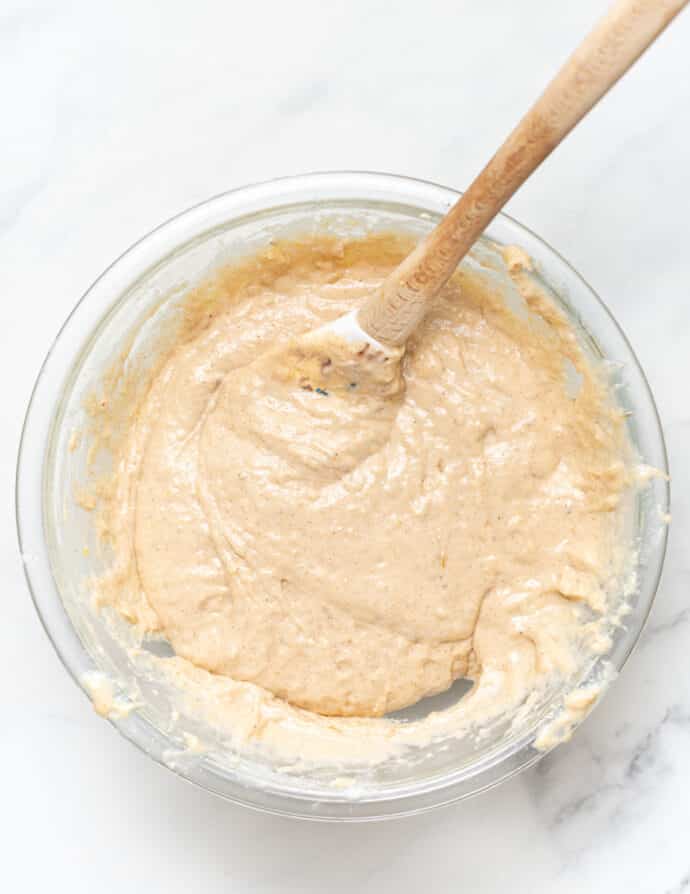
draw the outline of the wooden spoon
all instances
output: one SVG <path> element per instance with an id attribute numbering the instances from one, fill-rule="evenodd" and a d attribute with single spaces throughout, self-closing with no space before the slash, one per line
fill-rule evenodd
<path id="1" fill-rule="evenodd" d="M 686 4 L 689 0 L 618 0 L 567 61 L 543 93 L 463 195 L 437 226 L 387 278 L 379 289 L 358 310 L 321 328 L 357 343 L 369 342 L 380 348 L 403 345 L 423 318 L 432 301 L 485 228 L 527 178 L 638 58 Z"/>

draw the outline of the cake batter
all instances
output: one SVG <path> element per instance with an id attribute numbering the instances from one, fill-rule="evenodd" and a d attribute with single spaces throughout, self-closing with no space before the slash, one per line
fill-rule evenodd
<path id="1" fill-rule="evenodd" d="M 188 323 L 139 406 L 119 458 L 107 519 L 117 562 L 102 591 L 129 620 L 166 637 L 193 677 L 217 681 L 272 706 L 273 721 L 310 713 L 393 722 L 373 719 L 445 689 L 461 676 L 475 683 L 467 703 L 479 702 L 494 714 L 518 705 L 545 680 L 573 675 L 587 652 L 603 648 L 596 619 L 604 617 L 618 564 L 619 507 L 628 482 L 624 425 L 564 316 L 530 281 L 528 260 L 521 251 L 506 251 L 507 268 L 523 296 L 520 304 L 506 302 L 502 279 L 465 264 L 446 286 L 424 324 L 401 352 L 363 354 L 340 343 L 294 339 L 360 304 L 409 250 L 409 241 L 392 234 L 345 241 L 321 235 L 276 245 L 222 272 L 193 292 L 187 303 Z"/>

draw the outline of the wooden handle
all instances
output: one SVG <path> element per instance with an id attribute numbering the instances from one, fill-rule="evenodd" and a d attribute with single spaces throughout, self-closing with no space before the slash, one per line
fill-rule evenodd
<path id="1" fill-rule="evenodd" d="M 399 266 L 358 312 L 358 322 L 367 333 L 380 342 L 396 345 L 404 343 L 423 317 L 431 300 L 443 286 L 484 229 L 526 179 L 636 60 L 686 4 L 689 0 L 618 0 L 606 16 L 583 41 L 469 188 L 438 225 Z"/>

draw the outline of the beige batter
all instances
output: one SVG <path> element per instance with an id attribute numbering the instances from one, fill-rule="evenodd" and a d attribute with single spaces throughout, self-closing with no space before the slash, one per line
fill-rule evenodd
<path id="1" fill-rule="evenodd" d="M 528 259 L 516 249 L 505 252 L 508 269 L 523 299 L 506 304 L 507 274 L 463 265 L 401 357 L 353 356 L 342 344 L 292 341 L 360 303 L 410 249 L 407 240 L 391 235 L 344 242 L 323 236 L 276 246 L 220 274 L 190 295 L 188 325 L 142 401 L 118 461 L 115 488 L 106 516 L 117 564 L 101 591 L 130 620 L 167 637 L 188 677 L 253 706 L 249 735 L 262 736 L 268 725 L 305 729 L 323 722 L 309 713 L 375 718 L 444 689 L 462 675 L 475 681 L 465 710 L 479 704 L 487 716 L 516 708 L 540 685 L 575 674 L 587 654 L 607 646 L 601 632 L 612 584 L 619 573 L 620 501 L 627 487 L 626 440 L 621 413 L 610 405 L 604 385 L 583 357 L 571 327 L 530 278 Z M 331 720 L 329 728 L 350 736 L 395 737 L 394 720 Z"/>

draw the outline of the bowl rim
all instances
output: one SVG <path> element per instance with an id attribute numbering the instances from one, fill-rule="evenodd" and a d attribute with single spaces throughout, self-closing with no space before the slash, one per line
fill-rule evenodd
<path id="1" fill-rule="evenodd" d="M 18 545 L 27 586 L 41 624 L 63 666 L 88 698 L 88 693 L 80 671 L 66 654 L 70 648 L 85 651 L 62 603 L 57 582 L 52 578 L 58 605 L 50 610 L 39 597 L 30 566 L 35 556 L 27 546 L 33 545 L 28 529 L 30 513 L 35 515 L 37 494 L 42 494 L 47 441 L 40 450 L 33 444 L 34 459 L 41 453 L 40 482 L 30 478 L 38 470 L 25 457 L 30 443 L 36 440 L 34 429 L 50 428 L 58 410 L 65 382 L 59 382 L 57 401 L 50 406 L 48 425 L 36 425 L 38 398 L 61 339 L 90 297 L 115 269 L 149 243 L 209 206 L 235 199 L 281 198 L 312 186 L 323 189 L 337 182 L 353 188 L 353 196 L 366 202 L 367 187 L 408 187 L 434 191 L 443 195 L 449 207 L 462 193 L 429 180 L 374 171 L 334 170 L 284 176 L 255 182 L 218 193 L 171 216 L 132 243 L 90 284 L 60 327 L 40 367 L 30 395 L 20 435 L 15 478 L 15 505 Z M 530 746 L 535 736 L 525 735 L 515 743 L 513 755 L 523 757 L 501 772 L 496 772 L 496 763 L 488 767 L 489 777 L 482 785 L 463 791 L 458 782 L 442 780 L 426 792 L 426 802 L 415 805 L 405 803 L 419 795 L 407 793 L 355 802 L 375 809 L 371 813 L 318 814 L 312 810 L 296 810 L 293 797 L 292 808 L 260 803 L 238 793 L 222 792 L 170 764 L 146 748 L 130 727 L 109 717 L 109 722 L 142 752 L 179 777 L 202 789 L 261 812 L 313 820 L 342 821 L 366 821 L 413 815 L 455 802 L 490 789 L 536 763 L 548 751 L 536 752 Z M 658 409 L 646 375 L 627 337 L 607 305 L 577 270 L 542 238 L 509 215 L 501 212 L 496 218 L 539 245 L 559 263 L 598 304 L 621 341 L 637 371 L 651 412 L 662 471 L 666 476 L 662 486 L 664 511 L 670 506 L 670 483 L 668 479 L 668 454 Z M 651 586 L 651 595 L 636 629 L 629 639 L 617 665 L 617 672 L 623 668 L 640 638 L 657 594 L 665 559 L 669 526 L 664 526 L 655 556 L 657 565 Z M 331 803 L 352 809 L 353 799 L 344 797 Z M 393 809 L 381 814 L 375 808 L 384 805 L 392 805 Z M 226 220 L 237 220 L 240 216 L 231 209 Z M 266 212 L 282 205 L 259 205 Z M 45 547 L 45 530 L 41 527 L 40 539 Z M 290 802 L 279 792 L 274 793 L 279 799 Z M 105 306 L 99 316 L 100 321 L 108 310 Z M 39 516 L 43 519 L 42 502 Z"/>

